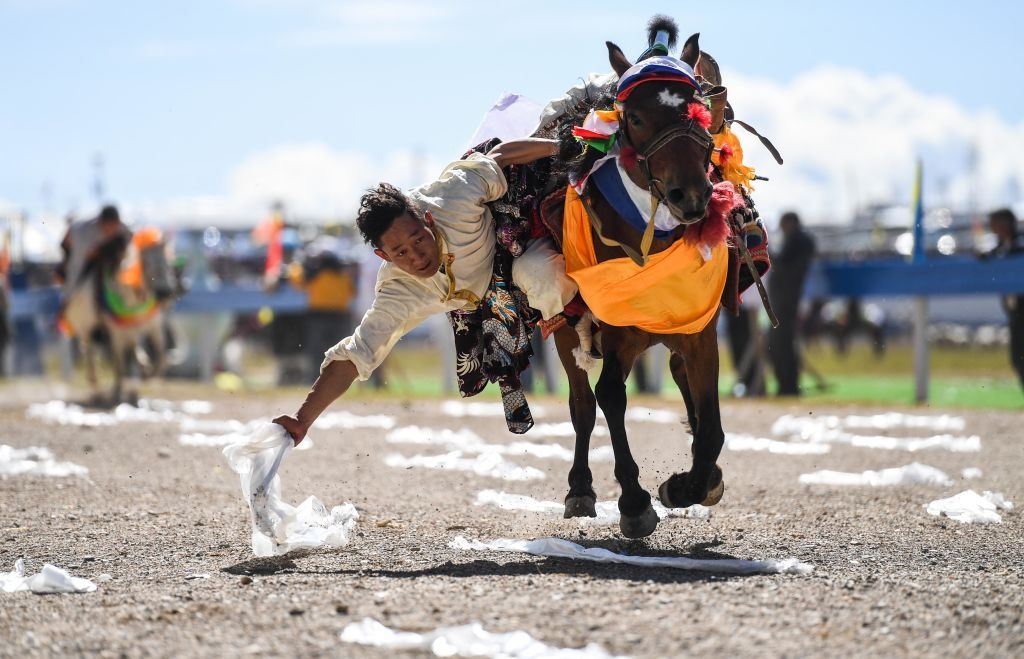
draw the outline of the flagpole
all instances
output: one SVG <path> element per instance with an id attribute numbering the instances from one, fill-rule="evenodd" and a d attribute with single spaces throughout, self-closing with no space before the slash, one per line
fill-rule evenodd
<path id="1" fill-rule="evenodd" d="M 925 403 L 928 399 L 929 360 L 927 335 L 929 316 L 927 296 L 921 295 L 914 300 L 913 333 L 913 351 L 915 382 L 915 403 Z M 912 236 L 913 234 L 913 247 L 911 255 L 911 267 L 922 267 L 925 262 L 924 216 L 923 201 L 923 162 L 918 158 L 915 170 Z"/>

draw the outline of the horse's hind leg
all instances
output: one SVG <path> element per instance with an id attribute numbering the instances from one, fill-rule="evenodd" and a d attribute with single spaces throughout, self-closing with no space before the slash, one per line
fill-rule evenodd
<path id="1" fill-rule="evenodd" d="M 565 499 L 564 517 L 596 517 L 596 495 L 593 489 L 592 473 L 589 467 L 589 453 L 590 441 L 596 418 L 596 401 L 590 385 L 587 373 L 578 366 L 572 351 L 579 343 L 577 332 L 572 328 L 565 325 L 557 331 L 554 336 L 558 353 L 569 382 L 569 402 L 570 416 L 576 436 L 573 464 L 568 477 L 569 491 Z"/>
<path id="2" fill-rule="evenodd" d="M 659 486 L 659 497 L 666 507 L 687 507 L 698 503 L 709 506 L 718 503 L 724 492 L 723 474 L 717 463 L 724 441 L 717 388 L 719 368 L 716 331 L 712 323 L 707 328 L 699 334 L 680 337 L 677 348 L 684 353 L 684 358 L 675 353 L 669 363 L 672 375 L 683 396 L 693 437 L 692 451 L 693 465 L 690 472 L 675 474 Z"/>
<path id="3" fill-rule="evenodd" d="M 628 538 L 641 538 L 652 534 L 658 524 L 658 517 L 651 504 L 651 496 L 639 485 L 639 469 L 630 451 L 626 434 L 624 419 L 627 401 L 625 380 L 633 363 L 639 354 L 647 347 L 644 335 L 623 329 L 604 326 L 604 364 L 596 388 L 597 401 L 604 413 L 609 428 L 615 460 L 615 475 L 621 488 L 618 506 L 620 513 L 620 531 Z"/>

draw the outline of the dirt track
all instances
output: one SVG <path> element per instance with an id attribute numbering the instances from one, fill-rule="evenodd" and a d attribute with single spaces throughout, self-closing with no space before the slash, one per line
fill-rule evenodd
<path id="1" fill-rule="evenodd" d="M 73 654 L 160 655 L 394 656 L 396 652 L 341 643 L 338 635 L 347 623 L 371 616 L 394 628 L 421 631 L 479 620 L 489 631 L 523 630 L 554 647 L 579 647 L 594 641 L 612 653 L 635 656 L 895 656 L 1020 656 L 1024 651 L 1024 536 L 1019 507 L 1024 501 L 1021 414 L 966 411 L 964 435 L 981 435 L 981 453 L 909 452 L 835 446 L 824 456 L 725 451 L 722 458 L 728 492 L 709 520 L 667 519 L 647 541 L 625 541 L 614 526 L 585 526 L 553 516 L 472 505 L 478 491 L 489 488 L 561 501 L 569 463 L 525 457 L 510 460 L 544 469 L 546 479 L 515 483 L 459 472 L 385 467 L 383 454 L 442 454 L 437 447 L 386 444 L 379 429 L 319 431 L 313 451 L 293 453 L 283 470 L 286 498 L 294 501 L 314 493 L 329 506 L 351 500 L 362 514 L 354 541 L 344 550 L 279 560 L 251 560 L 248 521 L 236 480 L 218 449 L 182 446 L 177 423 L 127 423 L 109 429 L 50 425 L 25 418 L 26 403 L 50 399 L 49 391 L 7 385 L 0 411 L 0 445 L 49 447 L 58 458 L 88 467 L 89 478 L 13 477 L 0 481 L 0 570 L 7 571 L 22 556 L 32 573 L 49 561 L 81 577 L 112 576 L 92 594 L 75 595 L 0 594 L 0 656 Z M 631 554 L 758 559 L 794 556 L 817 566 L 810 576 L 781 575 L 733 576 L 547 559 L 517 554 L 462 552 L 448 548 L 455 534 L 481 539 L 555 536 Z M 821 469 L 856 471 L 901 466 L 916 461 L 942 469 L 956 481 L 952 486 L 846 487 L 799 485 L 798 475 Z M 360 414 L 393 414 L 398 424 L 472 429 L 489 442 L 511 442 L 501 418 L 447 418 L 436 400 L 409 404 L 354 400 L 334 407 Z M 648 490 L 688 463 L 682 425 L 630 423 L 632 445 Z M 968 525 L 926 515 L 922 504 L 968 489 L 1000 491 L 1018 506 L 997 525 Z M 724 404 L 726 430 L 765 436 L 779 414 L 863 414 L 882 410 L 818 409 L 769 402 Z M 217 395 L 209 418 L 248 420 L 295 408 L 296 395 Z M 609 463 L 593 464 L 600 499 L 618 496 Z M 560 401 L 538 400 L 546 421 L 568 420 Z M 963 482 L 959 472 L 968 466 L 982 469 L 982 478 Z M 170 398 L 203 397 L 176 387 L 162 393 Z M 682 406 L 666 400 L 642 403 L 663 409 Z M 949 410 L 907 410 L 921 414 L 956 413 Z M 901 429 L 894 436 L 933 434 Z"/>

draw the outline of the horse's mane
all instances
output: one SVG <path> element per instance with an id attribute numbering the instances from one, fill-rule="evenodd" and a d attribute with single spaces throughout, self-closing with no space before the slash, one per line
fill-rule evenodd
<path id="1" fill-rule="evenodd" d="M 616 98 L 609 88 L 606 93 L 578 106 L 575 112 L 568 113 L 561 119 L 557 129 L 557 138 L 559 142 L 559 151 L 552 169 L 552 177 L 556 177 L 559 186 L 567 186 L 570 179 L 574 180 L 587 173 L 604 154 L 593 148 L 587 148 L 571 133 L 573 126 L 581 125 L 591 109 L 608 109 L 613 107 Z"/>

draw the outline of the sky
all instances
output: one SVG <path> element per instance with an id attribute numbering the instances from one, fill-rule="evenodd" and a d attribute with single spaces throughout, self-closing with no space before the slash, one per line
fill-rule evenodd
<path id="1" fill-rule="evenodd" d="M 202 223 L 211 218 L 246 223 L 258 221 L 274 198 L 284 199 L 292 216 L 351 222 L 362 190 L 382 179 L 407 187 L 429 180 L 465 149 L 484 113 L 505 92 L 515 92 L 542 104 L 590 72 L 608 71 L 606 40 L 617 42 L 631 58 L 645 50 L 645 21 L 656 12 L 675 17 L 684 36 L 700 31 L 702 48 L 719 60 L 736 114 L 770 137 L 787 161 L 780 168 L 754 139 L 743 135 L 746 160 L 771 180 L 758 184 L 754 197 L 769 223 L 785 210 L 798 210 L 811 222 L 846 222 L 866 204 L 909 201 L 915 158 L 923 158 L 927 203 L 965 209 L 1020 203 L 1024 186 L 1024 92 L 1019 84 L 1024 3 L 922 1 L 837 3 L 736 0 L 728 3 L 548 2 L 257 0 L 121 0 L 0 0 L 0 213 L 23 212 L 33 219 L 94 212 L 99 200 L 118 203 L 132 220 L 165 223 Z M 93 189 L 98 171 L 102 176 L 102 196 Z"/>

